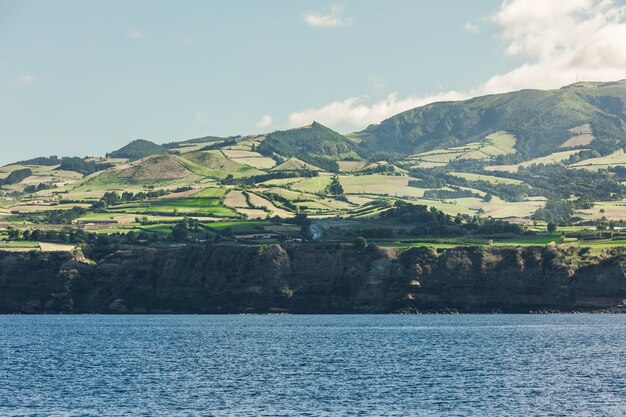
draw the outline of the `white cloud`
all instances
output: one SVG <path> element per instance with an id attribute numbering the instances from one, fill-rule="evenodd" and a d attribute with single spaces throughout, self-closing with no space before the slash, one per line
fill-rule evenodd
<path id="1" fill-rule="evenodd" d="M 203 111 L 199 111 L 195 113 L 194 117 L 194 121 L 199 124 L 204 124 L 206 123 L 208 119 L 206 113 L 202 112 Z"/>
<path id="2" fill-rule="evenodd" d="M 358 96 L 332 102 L 317 108 L 311 108 L 289 114 L 289 120 L 292 125 L 305 125 L 315 120 L 331 126 L 348 125 L 361 128 L 372 123 L 376 123 L 405 110 L 437 101 L 458 100 L 480 95 L 505 92 L 528 88 L 550 89 L 573 83 L 579 77 L 591 81 L 604 81 L 626 79 L 626 6 L 617 4 L 614 0 L 571 0 L 565 1 L 527 0 L 511 0 L 504 2 L 491 19 L 503 44 L 503 51 L 505 55 L 523 59 L 525 62 L 508 72 L 491 76 L 481 85 L 465 91 L 450 91 L 422 97 L 399 98 L 397 93 L 391 93 L 384 99 L 368 104 L 367 96 Z"/>
<path id="3" fill-rule="evenodd" d="M 273 122 L 273 118 L 270 115 L 266 114 L 265 116 L 264 114 L 256 125 L 257 128 L 265 129 L 271 126 Z"/>
<path id="4" fill-rule="evenodd" d="M 192 43 L 193 41 L 193 39 L 189 36 L 184 36 L 181 41 L 182 44 L 184 45 L 188 45 Z"/>
<path id="5" fill-rule="evenodd" d="M 144 35 L 142 31 L 135 29 L 129 33 L 129 36 L 133 39 L 138 40 L 142 39 Z"/>
<path id="6" fill-rule="evenodd" d="M 311 26 L 318 27 L 330 27 L 347 26 L 352 23 L 352 19 L 343 17 L 341 15 L 343 11 L 343 7 L 335 5 L 333 5 L 328 13 L 323 13 L 311 11 L 304 14 L 303 17 L 304 21 Z"/>
<path id="7" fill-rule="evenodd" d="M 289 114 L 289 123 L 293 126 L 300 126 L 310 124 L 313 120 L 332 126 L 345 124 L 356 126 L 365 126 L 373 123 L 377 123 L 391 116 L 406 110 L 437 101 L 459 100 L 467 97 L 467 95 L 456 91 L 452 91 L 425 97 L 409 97 L 399 100 L 396 93 L 391 93 L 385 98 L 370 105 L 365 104 L 367 97 L 354 97 L 339 101 L 334 101 L 319 108 L 311 108 Z"/>
<path id="8" fill-rule="evenodd" d="M 28 85 L 38 81 L 39 77 L 32 75 L 24 75 L 10 81 L 9 84 L 10 87 L 15 88 Z"/>
<path id="9" fill-rule="evenodd" d="M 480 32 L 480 27 L 476 24 L 470 22 L 466 22 L 464 26 L 464 29 L 470 32 L 475 34 L 479 34 Z"/>
<path id="10" fill-rule="evenodd" d="M 554 88 L 575 82 L 578 74 L 589 80 L 602 81 L 626 78 L 626 6 L 618 5 L 613 0 L 569 0 L 565 2 L 558 2 L 539 0 L 516 0 L 504 3 L 492 19 L 497 26 L 505 47 L 506 55 L 523 58 L 527 61 L 517 68 L 504 74 L 495 75 L 484 84 L 483 90 L 487 92 L 497 92 L 514 90 L 524 88 Z"/>

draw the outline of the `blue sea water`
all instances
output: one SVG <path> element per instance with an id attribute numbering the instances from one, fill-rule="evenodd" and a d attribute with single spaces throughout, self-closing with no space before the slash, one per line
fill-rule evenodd
<path id="1" fill-rule="evenodd" d="M 252 315 L 246 316 L 0 316 L 0 416 L 158 416 L 527 416 L 619 416 L 626 414 L 626 315 L 491 315 L 405 316 L 397 315 L 323 316 Z"/>

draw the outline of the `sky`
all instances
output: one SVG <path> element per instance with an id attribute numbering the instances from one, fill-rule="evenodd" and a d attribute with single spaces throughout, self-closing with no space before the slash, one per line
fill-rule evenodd
<path id="1" fill-rule="evenodd" d="M 162 143 L 210 135 L 223 136 L 267 132 L 310 124 L 315 120 L 343 133 L 357 131 L 401 112 L 427 103 L 530 88 L 557 88 L 579 80 L 600 81 L 626 79 L 626 0 L 393 0 L 298 1 L 292 0 L 168 1 L 0 0 L 0 165 L 37 156 L 99 156 L 140 138 Z"/>

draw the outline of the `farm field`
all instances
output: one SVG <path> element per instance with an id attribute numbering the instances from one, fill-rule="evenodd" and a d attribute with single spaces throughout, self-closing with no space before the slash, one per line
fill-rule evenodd
<path id="1" fill-rule="evenodd" d="M 527 167 L 538 164 L 552 164 L 560 162 L 567 160 L 571 156 L 581 152 L 586 149 L 578 149 L 580 150 L 575 150 L 556 152 L 549 155 L 533 159 L 523 162 L 519 164 L 505 165 L 498 165 L 488 166 L 484 169 L 488 171 L 501 172 L 509 172 L 513 173 L 517 172 L 520 167 Z"/>
<path id="2" fill-rule="evenodd" d="M 455 172 L 451 172 L 450 175 L 456 176 L 465 179 L 469 181 L 484 181 L 496 184 L 503 184 L 518 185 L 523 184 L 523 181 L 509 178 L 502 177 L 498 177 L 493 175 L 486 175 L 473 173 Z"/>
<path id="3" fill-rule="evenodd" d="M 406 158 L 407 163 L 419 168 L 432 168 L 445 165 L 454 160 L 464 160 L 471 159 L 484 160 L 492 158 L 499 155 L 507 155 L 515 152 L 514 147 L 517 139 L 512 135 L 506 132 L 497 132 L 487 136 L 481 142 L 473 142 L 462 145 L 415 154 Z"/>
<path id="4" fill-rule="evenodd" d="M 575 163 L 571 165 L 572 168 L 592 170 L 595 171 L 601 169 L 606 169 L 612 166 L 626 166 L 626 152 L 622 149 L 614 152 L 609 155 L 603 157 L 593 158 L 585 160 Z"/>
<path id="5" fill-rule="evenodd" d="M 209 137 L 160 145 L 140 140 L 106 157 L 55 159 L 37 158 L 0 167 L 0 217 L 1 249 L 59 251 L 80 245 L 92 246 L 102 238 L 106 245 L 153 245 L 157 247 L 205 242 L 249 244 L 317 242 L 349 245 L 357 236 L 381 246 L 535 245 L 557 244 L 584 245 L 588 241 L 600 249 L 626 240 L 626 173 L 606 167 L 626 166 L 626 153 L 620 148 L 600 158 L 595 146 L 607 138 L 593 135 L 592 123 L 569 124 L 556 145 L 528 156 L 517 151 L 533 138 L 515 136 L 502 130 L 466 137 L 426 138 L 433 143 L 404 144 L 401 153 L 371 148 L 364 137 L 342 135 L 316 123 L 309 126 L 257 136 Z M 517 172 L 519 168 L 537 164 L 554 164 L 570 160 L 569 165 L 539 166 Z M 544 233 L 549 222 L 560 231 L 550 237 Z M 564 183 L 553 183 L 551 175 Z M 144 148 L 155 151 L 142 154 Z"/>

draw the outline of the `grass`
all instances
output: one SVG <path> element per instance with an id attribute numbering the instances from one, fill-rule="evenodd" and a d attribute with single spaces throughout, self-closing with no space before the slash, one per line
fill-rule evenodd
<path id="1" fill-rule="evenodd" d="M 415 167 L 426 168 L 432 168 L 438 166 L 444 166 L 454 160 L 476 159 L 480 160 L 489 159 L 499 155 L 511 154 L 516 152 L 515 146 L 516 140 L 515 136 L 506 132 L 501 131 L 489 135 L 479 142 L 473 142 L 458 146 L 424 152 L 412 155 L 406 158 L 406 162 Z"/>
<path id="2" fill-rule="evenodd" d="M 69 252 L 73 251 L 76 247 L 76 245 L 72 244 L 62 244 L 56 243 L 40 242 L 39 247 L 40 245 L 40 250 L 43 252 Z"/>
<path id="3" fill-rule="evenodd" d="M 222 198 L 225 194 L 227 190 L 223 188 L 206 188 L 201 191 L 197 193 L 193 194 L 194 195 L 190 198 Z"/>
<path id="4" fill-rule="evenodd" d="M 461 172 L 451 172 L 450 175 L 465 179 L 469 181 L 484 181 L 496 184 L 500 184 L 519 185 L 524 183 L 523 181 L 519 180 L 489 175 L 478 174 Z"/>
<path id="5" fill-rule="evenodd" d="M 626 153 L 622 148 L 608 155 L 603 157 L 593 158 L 581 161 L 570 165 L 570 167 L 582 169 L 593 170 L 606 169 L 611 166 L 622 166 L 626 165 Z"/>
<path id="6" fill-rule="evenodd" d="M 607 201 L 595 202 L 593 208 L 585 210 L 579 210 L 576 214 L 586 220 L 593 220 L 605 217 L 612 220 L 626 220 L 626 200 L 622 200 L 620 201 Z"/>
<path id="7" fill-rule="evenodd" d="M 293 217 L 293 213 L 290 212 L 275 206 L 272 202 L 258 195 L 253 193 L 248 194 L 252 208 L 262 209 L 267 211 L 271 216 L 279 216 L 283 218 Z"/>
<path id="8" fill-rule="evenodd" d="M 265 157 L 246 157 L 244 158 L 237 158 L 236 161 L 243 164 L 250 166 L 257 169 L 263 170 L 267 170 L 272 168 L 276 165 L 276 161 L 271 158 Z"/>
<path id="9" fill-rule="evenodd" d="M 370 175 L 350 176 L 340 176 L 339 180 L 346 194 L 360 194 L 358 195 L 371 194 L 384 195 L 402 197 L 411 197 L 418 198 L 423 196 L 425 189 L 412 187 L 408 186 L 409 181 L 414 178 L 406 176 L 389 176 L 377 174 Z"/>
<path id="10" fill-rule="evenodd" d="M 272 169 L 271 171 L 292 171 L 303 170 L 307 169 L 313 171 L 321 171 L 321 169 L 317 167 L 307 163 L 297 158 L 292 157 Z"/>
<path id="11" fill-rule="evenodd" d="M 311 193 L 323 193 L 328 185 L 330 184 L 331 180 L 331 176 L 319 176 L 317 177 L 306 178 L 298 182 L 291 185 L 291 188 L 294 190 L 306 192 Z"/>
<path id="12" fill-rule="evenodd" d="M 250 166 L 238 163 L 235 160 L 224 157 L 220 151 L 207 151 L 205 152 L 193 152 L 182 155 L 183 158 L 198 167 L 202 169 L 201 174 L 212 178 L 223 179 L 230 175 L 236 178 L 246 177 L 263 174 L 264 172 Z"/>
<path id="13" fill-rule="evenodd" d="M 339 170 L 343 172 L 354 172 L 359 171 L 366 167 L 368 165 L 367 161 L 338 161 Z"/>
<path id="14" fill-rule="evenodd" d="M 241 190 L 230 190 L 224 200 L 224 204 L 229 207 L 238 208 L 249 208 L 249 206 L 245 197 L 245 196 Z"/>
<path id="15" fill-rule="evenodd" d="M 273 179 L 262 182 L 257 184 L 259 186 L 265 186 L 269 187 L 280 186 L 284 186 L 292 184 L 303 180 L 302 179 L 301 177 L 290 177 L 292 178 L 287 178 Z"/>
<path id="16" fill-rule="evenodd" d="M 209 215 L 221 217 L 237 217 L 237 214 L 231 209 L 221 205 L 221 199 L 217 198 L 193 198 L 171 199 L 162 199 L 146 204 L 129 205 L 125 207 L 120 207 L 119 211 L 129 213 L 135 213 L 139 214 L 146 213 L 186 214 Z"/>
<path id="17" fill-rule="evenodd" d="M 206 224 L 207 227 L 216 231 L 222 231 L 228 228 L 232 229 L 234 233 L 241 233 L 239 234 L 259 232 L 259 230 L 263 230 L 263 226 L 271 225 L 271 223 L 267 221 L 224 221 L 222 222 L 215 222 Z"/>
<path id="18" fill-rule="evenodd" d="M 571 156 L 587 149 L 580 149 L 578 150 L 574 150 L 555 152 L 548 155 L 536 158 L 523 162 L 519 164 L 503 165 L 498 165 L 488 166 L 484 168 L 487 171 L 492 171 L 509 172 L 513 173 L 517 172 L 520 167 L 528 167 L 537 164 L 554 164 L 566 160 Z"/>

